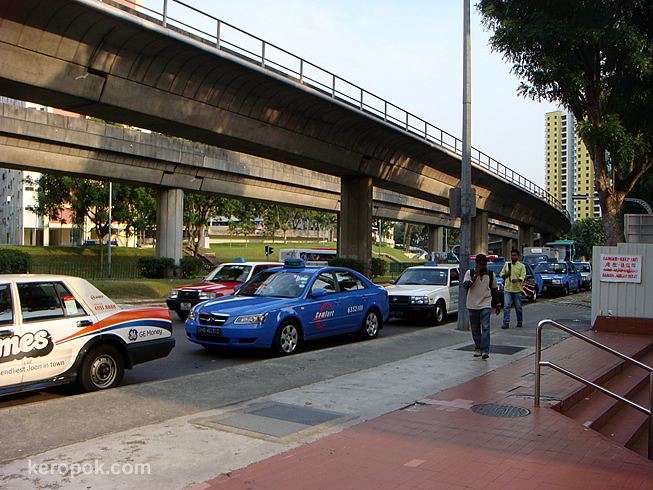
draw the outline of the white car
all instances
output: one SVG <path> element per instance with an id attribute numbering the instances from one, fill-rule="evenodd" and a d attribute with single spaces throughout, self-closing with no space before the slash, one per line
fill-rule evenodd
<path id="1" fill-rule="evenodd" d="M 123 310 L 86 280 L 71 276 L 26 274 L 22 275 L 0 275 L 0 395 L 12 393 L 75 381 L 82 391 L 94 391 L 114 387 L 121 383 L 125 369 L 130 369 L 137 364 L 167 356 L 175 344 L 172 334 L 172 324 L 168 310 L 164 308 L 143 308 Z"/>
<path id="2" fill-rule="evenodd" d="M 581 275 L 581 289 L 591 290 L 592 286 L 592 267 L 590 262 L 586 262 L 574 261 L 573 263 Z"/>
<path id="3" fill-rule="evenodd" d="M 446 319 L 447 315 L 458 311 L 458 298 L 460 275 L 458 265 L 427 263 L 423 266 L 411 267 L 405 270 L 392 285 L 386 287 L 389 295 L 390 317 L 399 318 L 426 319 L 435 324 L 440 324 Z"/>

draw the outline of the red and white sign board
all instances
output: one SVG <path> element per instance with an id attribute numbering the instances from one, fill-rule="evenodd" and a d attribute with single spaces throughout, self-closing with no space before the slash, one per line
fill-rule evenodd
<path id="1" fill-rule="evenodd" d="M 600 281 L 610 282 L 641 283 L 642 275 L 642 256 L 607 254 L 601 254 L 600 271 L 599 269 Z"/>

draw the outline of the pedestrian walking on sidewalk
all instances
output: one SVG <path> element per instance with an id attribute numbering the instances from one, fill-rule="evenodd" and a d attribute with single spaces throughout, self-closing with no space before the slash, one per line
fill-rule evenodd
<path id="1" fill-rule="evenodd" d="M 484 360 L 489 357 L 490 341 L 490 317 L 492 308 L 496 309 L 496 315 L 500 314 L 500 307 L 498 299 L 498 285 L 496 275 L 487 269 L 487 257 L 483 254 L 477 254 L 475 269 L 466 271 L 464 278 L 464 287 L 467 292 L 467 305 L 470 321 L 470 327 L 475 346 L 475 352 L 474 357 L 480 357 Z"/>
<path id="2" fill-rule="evenodd" d="M 523 323 L 522 298 L 522 293 L 523 283 L 526 277 L 526 269 L 523 263 L 519 262 L 520 252 L 514 248 L 511 252 L 511 261 L 505 264 L 500 273 L 503 280 L 504 298 L 504 312 L 502 329 L 508 329 L 510 321 L 511 307 L 514 305 L 517 321 L 517 327 L 522 327 Z"/>

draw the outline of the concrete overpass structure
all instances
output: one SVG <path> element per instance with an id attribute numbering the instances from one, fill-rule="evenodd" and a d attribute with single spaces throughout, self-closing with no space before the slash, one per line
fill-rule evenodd
<path id="1" fill-rule="evenodd" d="M 9 104 L 0 104 L 0 166 L 10 168 L 104 180 L 110 180 L 153 187 L 171 187 L 179 175 L 191 175 L 193 180 L 181 179 L 188 186 L 181 189 L 185 192 L 200 192 L 273 203 L 279 203 L 304 208 L 336 213 L 340 211 L 340 178 L 240 153 L 153 133 L 117 126 L 25 108 Z M 450 218 L 448 209 L 436 204 L 375 187 L 373 191 L 373 217 L 387 220 L 415 222 L 433 227 L 456 227 L 456 220 Z M 517 228 L 498 222 L 491 222 L 491 234 L 517 240 Z M 442 241 L 434 240 L 434 248 Z"/>
<path id="2" fill-rule="evenodd" d="M 306 75 L 312 65 L 300 59 L 296 71 L 272 62 L 268 53 L 278 48 L 263 42 L 259 61 L 250 51 L 240 52 L 217 35 L 214 40 L 200 31 L 190 34 L 174 26 L 167 17 L 157 18 L 153 12 L 141 13 L 108 1 L 86 0 L 14 1 L 0 0 L 0 94 L 144 128 L 338 177 L 341 183 L 341 223 L 340 244 L 342 256 L 365 258 L 371 255 L 371 239 L 361 240 L 361 230 L 370 229 L 373 215 L 372 188 L 383 189 L 448 207 L 449 188 L 460 186 L 460 142 L 406 112 L 396 118 L 398 108 L 352 85 L 339 90 L 337 83 L 347 83 L 334 76 L 326 84 Z M 519 225 L 521 242 L 531 242 L 535 230 L 550 236 L 563 234 L 571 227 L 564 210 L 541 189 L 477 151 L 471 177 L 477 195 L 477 236 L 486 236 L 488 218 Z M 178 224 L 181 189 L 191 187 L 196 179 L 192 174 L 174 173 L 160 183 L 159 208 L 169 210 L 159 227 L 167 243 L 181 228 Z"/>

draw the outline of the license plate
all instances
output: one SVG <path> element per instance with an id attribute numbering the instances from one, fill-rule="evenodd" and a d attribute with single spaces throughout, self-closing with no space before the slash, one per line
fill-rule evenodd
<path id="1" fill-rule="evenodd" d="M 181 310 L 190 310 L 192 306 L 191 303 L 187 302 L 182 302 L 180 306 Z"/>
<path id="2" fill-rule="evenodd" d="M 200 334 L 216 335 L 220 335 L 221 331 L 219 328 L 209 327 L 198 326 L 197 329 L 197 333 Z"/>
<path id="3" fill-rule="evenodd" d="M 403 316 L 404 312 L 400 310 L 394 310 L 393 312 L 392 310 L 392 315 L 395 316 Z"/>

